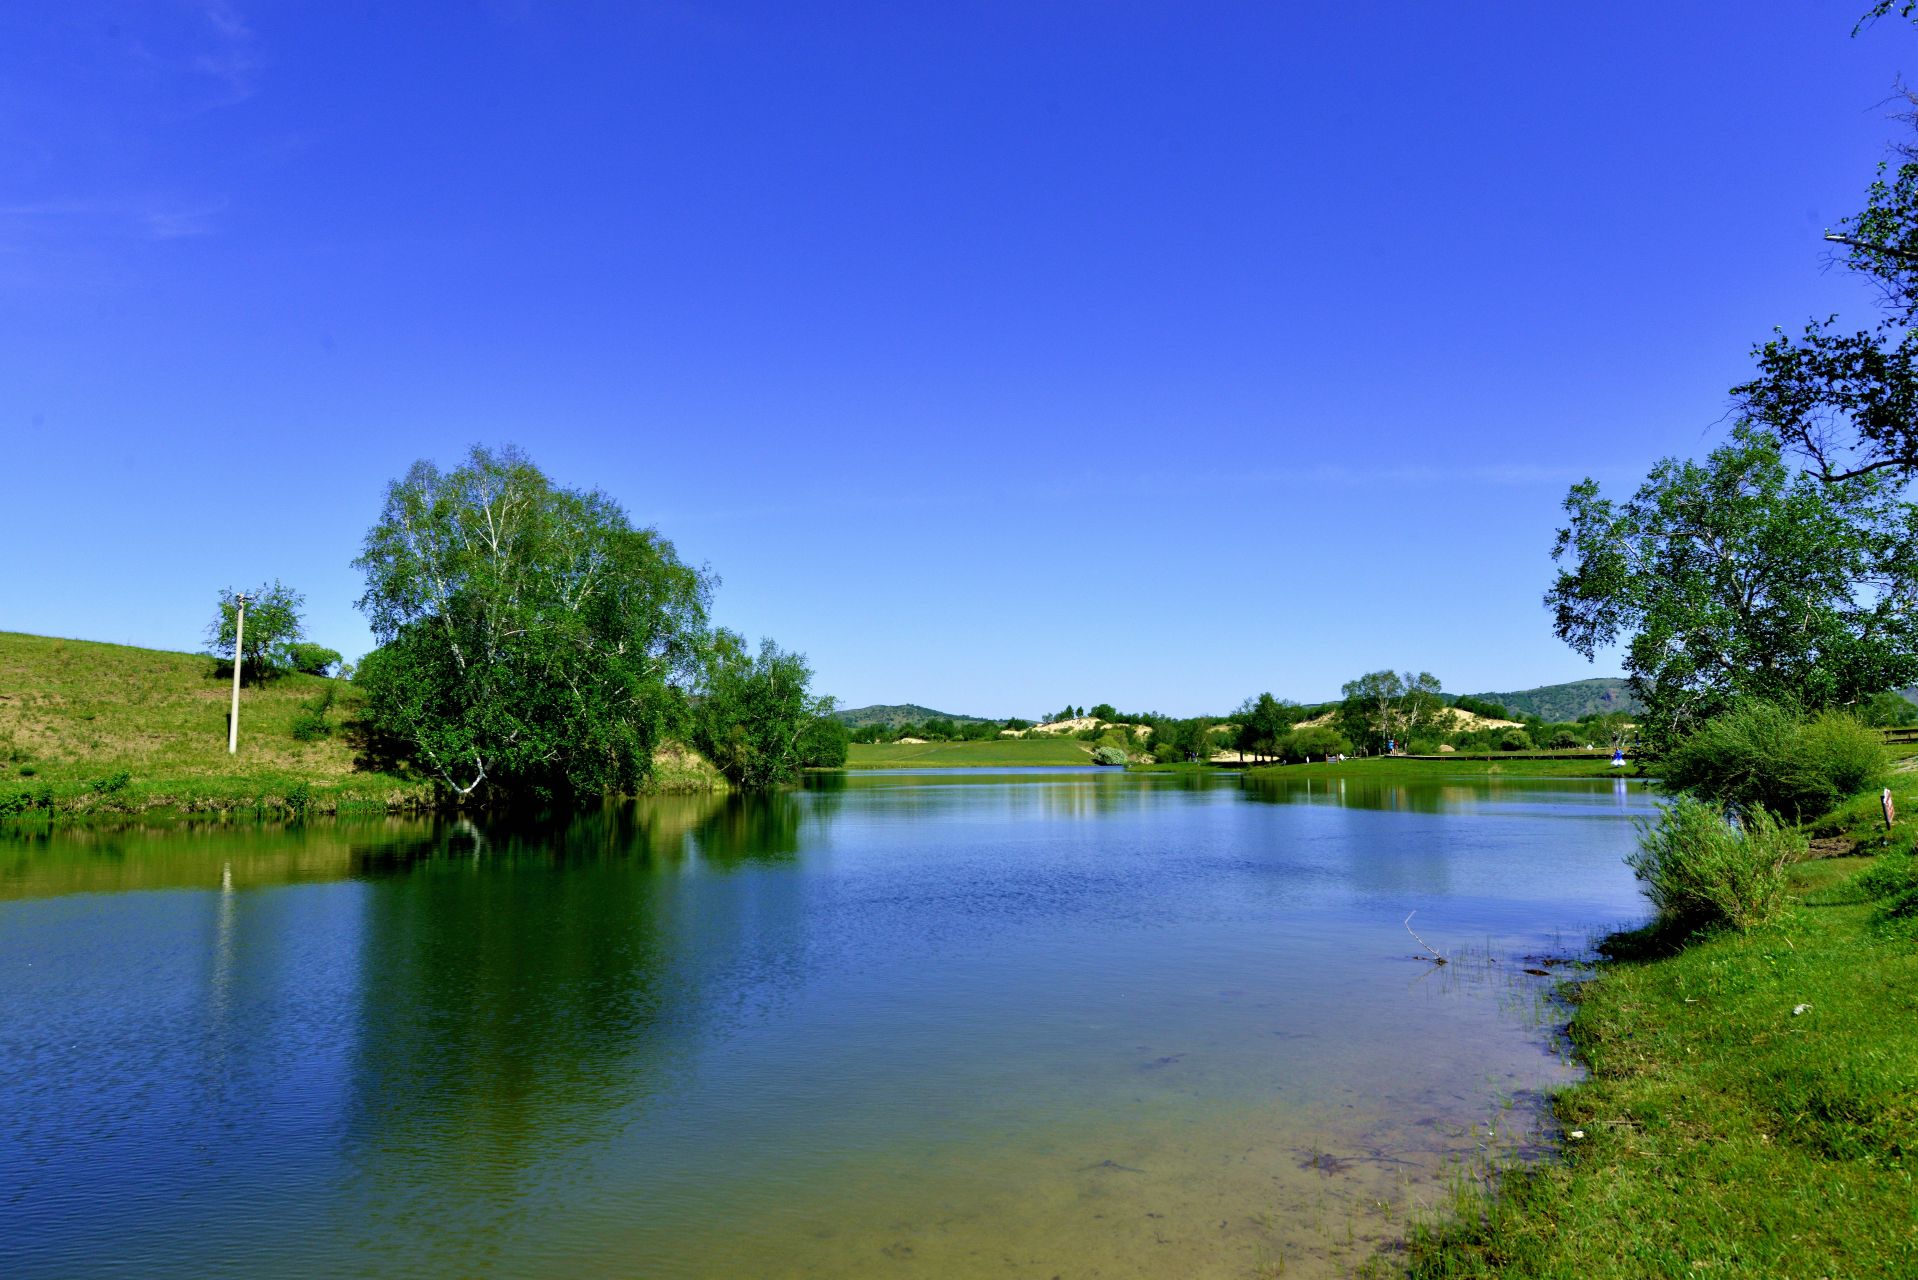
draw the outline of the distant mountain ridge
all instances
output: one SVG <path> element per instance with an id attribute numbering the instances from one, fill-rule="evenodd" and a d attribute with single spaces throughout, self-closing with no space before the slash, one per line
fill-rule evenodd
<path id="1" fill-rule="evenodd" d="M 834 718 L 854 729 L 876 724 L 892 727 L 908 724 L 920 724 L 933 719 L 946 719 L 957 723 L 988 722 L 988 718 L 941 712 L 918 704 L 874 705 L 834 711 Z"/>
<path id="2" fill-rule="evenodd" d="M 1548 722 L 1570 722 L 1588 715 L 1618 712 L 1637 714 L 1643 711 L 1642 704 L 1632 695 L 1626 680 L 1620 677 L 1601 677 L 1510 692 L 1487 692 L 1468 695 L 1503 706 L 1513 713 L 1536 716 Z"/>

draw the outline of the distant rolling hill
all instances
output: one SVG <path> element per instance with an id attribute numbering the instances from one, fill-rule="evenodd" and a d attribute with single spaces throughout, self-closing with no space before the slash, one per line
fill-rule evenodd
<path id="1" fill-rule="evenodd" d="M 875 705 L 834 711 L 834 717 L 849 727 L 855 729 L 875 724 L 893 727 L 905 724 L 920 724 L 931 719 L 947 719 L 957 723 L 986 722 L 986 718 L 942 712 L 916 704 Z"/>
<path id="2" fill-rule="evenodd" d="M 1477 693 L 1471 696 L 1501 705 L 1516 714 L 1536 716 L 1548 722 L 1574 721 L 1584 716 L 1619 711 L 1634 715 L 1642 710 L 1641 704 L 1633 697 L 1625 680 L 1617 677 L 1588 679 L 1518 691 Z"/>

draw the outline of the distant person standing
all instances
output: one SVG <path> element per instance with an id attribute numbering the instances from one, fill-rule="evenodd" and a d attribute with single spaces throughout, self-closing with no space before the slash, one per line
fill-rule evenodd
<path id="1" fill-rule="evenodd" d="M 1615 748 L 1611 763 L 1613 767 L 1623 767 L 1626 763 L 1625 757 L 1622 748 Z"/>

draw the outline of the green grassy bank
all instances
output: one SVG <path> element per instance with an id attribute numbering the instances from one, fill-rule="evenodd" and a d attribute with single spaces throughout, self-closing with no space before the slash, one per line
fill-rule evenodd
<path id="1" fill-rule="evenodd" d="M 1578 778 L 1640 777 L 1637 765 L 1613 768 L 1608 755 L 1577 759 L 1539 758 L 1515 753 L 1492 759 L 1437 757 L 1385 757 L 1353 758 L 1342 762 L 1260 766 L 1248 771 L 1256 775 L 1318 776 L 1404 781 L 1499 777 Z"/>
<path id="2" fill-rule="evenodd" d="M 0 632 L 0 810 L 12 808 L 15 816 L 74 816 L 174 811 L 190 813 L 393 810 L 430 804 L 431 790 L 424 783 L 360 763 L 353 727 L 358 694 L 345 682 L 294 673 L 242 691 L 240 753 L 227 755 L 227 716 L 232 686 L 205 656 L 73 640 Z M 303 740 L 294 735 L 295 722 L 323 703 L 329 689 L 333 696 L 322 728 Z"/>
<path id="3" fill-rule="evenodd" d="M 39 820 L 131 815 L 226 814 L 290 815 L 401 811 L 431 807 L 435 799 L 431 783 L 369 758 L 358 722 L 359 692 L 349 683 L 296 673 L 243 690 L 239 754 L 226 753 L 231 682 L 204 656 L 0 631 L 0 820 Z M 655 788 L 668 791 L 700 791 L 725 788 L 711 764 L 690 751 L 671 750 L 656 757 Z"/>
<path id="4" fill-rule="evenodd" d="M 1085 765 L 1092 764 L 1090 746 L 1075 739 L 1062 737 L 1044 737 L 1031 739 L 1005 739 L 962 742 L 851 744 L 846 765 L 847 769 L 978 767 L 1015 767 Z"/>
<path id="5" fill-rule="evenodd" d="M 1466 1176 L 1449 1215 L 1412 1233 L 1405 1259 L 1380 1259 L 1374 1269 L 1423 1277 L 1906 1277 L 1918 1275 L 1918 1202 L 1912 1168 L 1918 1144 L 1918 929 L 1893 918 L 1870 886 L 1900 862 L 1918 827 L 1918 772 L 1893 775 L 1903 820 L 1887 843 L 1875 793 L 1858 798 L 1812 829 L 1826 847 L 1853 845 L 1856 854 L 1805 862 L 1793 869 L 1793 907 L 1778 926 L 1695 939 L 1673 953 L 1632 954 L 1651 945 L 1630 935 L 1612 941 L 1617 954 L 1593 981 L 1575 988 L 1576 1012 L 1568 1031 L 1591 1076 L 1554 1099 L 1564 1137 L 1559 1159 L 1495 1177 Z"/>

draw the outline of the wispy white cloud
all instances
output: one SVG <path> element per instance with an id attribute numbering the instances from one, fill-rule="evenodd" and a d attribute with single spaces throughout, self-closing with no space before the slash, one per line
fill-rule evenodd
<path id="1" fill-rule="evenodd" d="M 209 235 L 217 232 L 217 215 L 227 207 L 225 199 L 191 202 L 159 198 L 49 200 L 0 205 L 0 249 L 28 248 L 40 238 L 80 228 L 108 237 L 172 240 Z"/>
<path id="2" fill-rule="evenodd" d="M 209 235 L 216 231 L 216 215 L 227 207 L 224 199 L 190 207 L 176 206 L 150 208 L 139 214 L 139 221 L 143 223 L 150 237 L 157 240 L 171 240 Z"/>
<path id="3" fill-rule="evenodd" d="M 186 62 L 191 70 L 214 81 L 224 92 L 221 99 L 210 106 L 233 105 L 254 95 L 264 63 L 259 39 L 237 8 L 226 0 L 191 0 L 200 20 L 201 38 Z"/>

